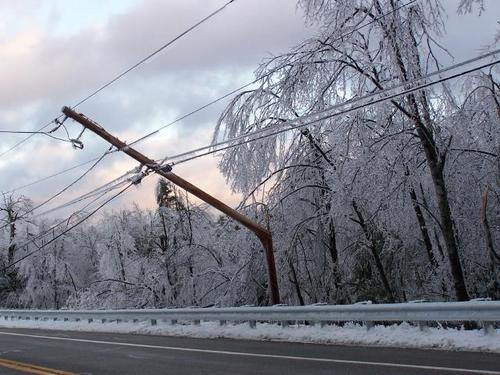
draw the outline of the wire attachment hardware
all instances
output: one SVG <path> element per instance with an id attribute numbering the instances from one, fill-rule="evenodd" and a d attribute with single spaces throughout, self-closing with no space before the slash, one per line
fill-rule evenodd
<path id="1" fill-rule="evenodd" d="M 142 183 L 143 178 L 149 175 L 149 171 L 144 171 L 139 173 L 138 173 L 130 178 L 129 180 L 131 183 L 132 184 L 136 186 Z"/>
<path id="2" fill-rule="evenodd" d="M 168 173 L 172 171 L 172 166 L 170 164 L 166 164 L 164 165 L 159 167 L 158 170 L 164 172 L 164 173 Z"/>
<path id="3" fill-rule="evenodd" d="M 56 118 L 52 121 L 57 125 L 53 129 L 47 132 L 48 134 L 52 133 L 56 131 L 62 126 L 63 126 L 64 122 L 68 119 L 68 116 L 65 115 L 62 121 L 59 120 L 59 118 Z"/>
<path id="4" fill-rule="evenodd" d="M 73 148 L 78 149 L 83 149 L 84 147 L 84 146 L 83 142 L 78 139 L 70 139 L 71 145 L 72 143 Z"/>
<path id="5" fill-rule="evenodd" d="M 141 184 L 142 180 L 144 176 L 143 173 L 141 173 L 134 176 L 130 179 L 132 184 L 136 186 L 140 184 Z"/>
<path id="6" fill-rule="evenodd" d="M 83 149 L 84 147 L 84 145 L 82 141 L 80 141 L 80 139 L 85 131 L 87 127 L 83 127 L 76 139 L 70 139 L 70 141 L 72 144 L 73 148 L 78 149 Z"/>

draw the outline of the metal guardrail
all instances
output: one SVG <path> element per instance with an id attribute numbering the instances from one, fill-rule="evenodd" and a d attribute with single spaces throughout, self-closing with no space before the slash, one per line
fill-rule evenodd
<path id="1" fill-rule="evenodd" d="M 288 306 L 254 307 L 200 308 L 158 309 L 127 310 L 0 310 L 0 319 L 55 320 L 81 320 L 88 319 L 89 323 L 95 320 L 110 321 L 150 321 L 153 325 L 158 320 L 170 321 L 173 325 L 179 321 L 199 323 L 201 321 L 220 321 L 222 325 L 226 322 L 250 322 L 250 327 L 255 327 L 256 322 L 281 322 L 284 326 L 291 321 L 306 321 L 311 324 L 318 323 L 324 324 L 330 322 L 366 322 L 369 328 L 376 322 L 402 322 L 407 321 L 422 324 L 429 322 L 456 322 L 469 321 L 478 322 L 485 327 L 491 327 L 493 322 L 500 322 L 500 301 L 481 301 L 463 302 L 424 302 L 392 304 L 380 304 L 362 303 L 351 305 L 330 305 L 320 304 L 304 306 Z"/>

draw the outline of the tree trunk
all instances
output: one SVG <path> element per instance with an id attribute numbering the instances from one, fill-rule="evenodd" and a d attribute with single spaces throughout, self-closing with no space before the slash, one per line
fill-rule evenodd
<path id="1" fill-rule="evenodd" d="M 15 240 L 16 232 L 16 224 L 15 226 L 16 219 L 15 215 L 16 216 L 14 212 L 10 210 L 7 210 L 7 214 L 8 216 L 10 233 L 9 234 L 8 260 L 8 262 L 9 266 L 12 262 L 13 264 L 16 248 Z"/>
<path id="2" fill-rule="evenodd" d="M 305 304 L 302 294 L 299 284 L 295 268 L 292 262 L 290 261 L 289 265 L 291 270 L 292 279 L 290 280 L 294 286 L 296 291 L 297 297 L 301 306 L 304 306 Z"/>
<path id="3" fill-rule="evenodd" d="M 484 192 L 482 197 L 481 206 L 481 221 L 483 225 L 485 234 L 486 245 L 487 251 L 490 257 L 490 262 L 491 282 L 489 288 L 488 287 L 490 296 L 494 299 L 498 299 L 500 292 L 500 286 L 498 280 L 497 268 L 496 266 L 498 262 L 500 265 L 500 256 L 495 250 L 493 239 L 489 223 L 487 214 L 488 196 L 489 188 L 487 187 Z"/>
<path id="4" fill-rule="evenodd" d="M 435 191 L 435 195 L 438 205 L 441 228 L 446 248 L 455 290 L 456 299 L 460 301 L 468 300 L 469 296 L 466 287 L 464 275 L 460 261 L 457 241 L 454 232 L 452 216 L 444 176 L 445 153 L 439 154 L 436 146 L 432 129 L 432 122 L 429 110 L 429 103 L 424 90 L 419 96 L 419 100 L 417 100 L 415 94 L 410 94 L 405 96 L 410 108 L 409 112 L 398 105 L 396 106 L 410 117 L 414 124 L 421 145 L 424 151 L 428 168 L 429 168 Z M 409 75 L 399 46 L 395 28 L 393 27 L 384 30 L 392 46 L 396 60 L 397 65 L 404 81 L 409 81 Z M 421 67 L 419 52 L 417 42 L 414 35 L 410 33 L 413 63 L 417 67 Z M 414 72 L 417 76 L 421 76 L 418 72 Z M 376 3 L 377 7 L 380 8 L 380 4 Z"/>
<path id="5" fill-rule="evenodd" d="M 436 268 L 437 264 L 436 260 L 433 253 L 433 248 L 431 240 L 427 229 L 427 225 L 422 211 L 418 203 L 416 193 L 413 187 L 410 191 L 410 195 L 419 226 L 420 230 L 425 246 L 429 262 L 434 269 Z"/>
<path id="6" fill-rule="evenodd" d="M 364 233 L 366 238 L 370 243 L 369 248 L 375 261 L 376 266 L 384 287 L 388 296 L 389 302 L 394 303 L 395 301 L 394 295 L 390 286 L 390 284 L 383 266 L 379 253 L 381 247 L 379 239 L 375 237 L 377 237 L 368 227 L 361 212 L 357 206 L 356 202 L 353 199 L 352 204 L 353 208 L 358 218 L 357 222 L 361 227 Z"/>

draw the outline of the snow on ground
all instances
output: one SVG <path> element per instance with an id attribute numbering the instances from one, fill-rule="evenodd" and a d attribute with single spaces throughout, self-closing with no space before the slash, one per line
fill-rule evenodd
<path id="1" fill-rule="evenodd" d="M 255 328 L 250 328 L 248 323 L 242 324 L 219 326 L 218 322 L 201 322 L 200 325 L 184 324 L 171 325 L 167 322 L 159 321 L 157 325 L 152 325 L 148 322 L 105 322 L 107 323 L 80 321 L 66 321 L 0 320 L 0 328 L 36 328 L 58 330 L 146 334 L 173 336 L 182 336 L 202 338 L 224 338 L 330 344 L 369 345 L 392 347 L 421 348 L 451 350 L 483 351 L 500 353 L 500 329 L 485 335 L 482 330 L 467 330 L 436 328 L 426 328 L 423 332 L 419 328 L 406 323 L 396 325 L 386 326 L 378 325 L 368 330 L 363 326 L 356 324 L 347 324 L 342 327 L 338 326 L 291 326 L 284 328 L 276 324 L 261 323 Z"/>

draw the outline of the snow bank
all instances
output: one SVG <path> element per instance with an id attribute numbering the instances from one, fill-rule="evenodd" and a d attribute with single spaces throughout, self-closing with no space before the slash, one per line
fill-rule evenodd
<path id="1" fill-rule="evenodd" d="M 357 324 L 347 324 L 342 327 L 338 326 L 291 326 L 284 328 L 276 324 L 259 323 L 256 328 L 250 328 L 248 324 L 240 324 L 221 326 L 216 322 L 202 322 L 198 325 L 182 324 L 171 325 L 166 322 L 160 322 L 156 325 L 152 325 L 148 322 L 110 322 L 102 323 L 98 322 L 88 323 L 84 321 L 65 321 L 1 320 L 0 328 L 33 328 L 74 331 L 148 334 L 172 336 L 182 336 L 202 338 L 224 338 L 328 344 L 361 345 L 374 345 L 378 346 L 454 350 L 479 351 L 500 353 L 500 329 L 486 335 L 482 330 L 467 330 L 436 328 L 427 328 L 423 331 L 416 327 L 406 323 L 388 326 L 375 326 L 369 330 Z"/>

